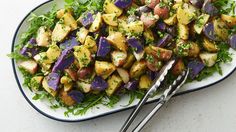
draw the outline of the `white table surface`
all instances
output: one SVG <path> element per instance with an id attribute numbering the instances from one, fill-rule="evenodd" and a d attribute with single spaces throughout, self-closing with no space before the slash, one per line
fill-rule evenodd
<path id="1" fill-rule="evenodd" d="M 55 121 L 43 116 L 32 108 L 26 101 L 20 92 L 14 78 L 10 59 L 5 56 L 10 52 L 13 35 L 18 25 L 22 19 L 32 8 L 45 1 L 46 0 L 0 0 L 0 45 L 1 49 L 0 56 L 0 78 L 1 82 L 0 89 L 0 131 L 3 132 L 75 132 L 105 132 L 118 131 L 121 126 L 124 122 L 131 111 L 130 110 L 95 119 L 78 123 L 64 123 Z M 219 84 L 218 84 L 203 90 L 173 98 L 168 105 L 169 106 L 163 108 L 148 124 L 143 131 L 148 132 L 220 132 L 224 131 L 229 132 L 236 132 L 236 78 L 235 73 Z M 153 105 L 147 105 L 141 114 L 142 117 Z"/>

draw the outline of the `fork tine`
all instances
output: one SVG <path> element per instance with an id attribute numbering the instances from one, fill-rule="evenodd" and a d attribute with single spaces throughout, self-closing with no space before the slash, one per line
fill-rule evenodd
<path id="1" fill-rule="evenodd" d="M 146 102 L 150 96 L 151 95 L 156 91 L 159 87 L 161 83 L 164 79 L 168 72 L 172 67 L 175 62 L 175 60 L 170 60 L 161 70 L 161 71 L 155 82 L 152 86 L 147 92 L 142 99 L 141 99 L 136 107 L 130 115 L 120 130 L 120 132 L 126 132 L 129 127 L 135 118 L 138 114 L 141 109 Z"/>
<path id="2" fill-rule="evenodd" d="M 179 88 L 183 85 L 187 78 L 189 73 L 189 69 L 188 69 L 182 73 L 173 83 L 174 84 L 170 85 L 168 89 L 166 90 L 165 91 L 158 102 L 157 103 L 157 104 L 150 113 L 145 116 L 143 120 L 139 123 L 133 131 L 134 132 L 139 132 L 147 123 L 164 104 L 176 93 Z"/>

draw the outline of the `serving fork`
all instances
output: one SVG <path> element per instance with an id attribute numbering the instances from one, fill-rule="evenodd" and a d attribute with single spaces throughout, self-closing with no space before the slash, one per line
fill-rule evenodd
<path id="1" fill-rule="evenodd" d="M 150 113 L 146 115 L 143 119 L 133 130 L 133 132 L 139 132 L 155 114 L 165 103 L 169 101 L 169 100 L 180 88 L 185 82 L 187 79 L 189 73 L 189 69 L 183 71 L 181 75 L 178 76 L 176 80 L 174 80 L 172 84 L 162 93 L 156 105 Z M 175 59 L 171 60 L 163 67 L 154 81 L 153 85 L 151 87 L 146 93 L 135 108 L 126 121 L 120 130 L 120 132 L 126 132 L 133 121 L 140 111 L 143 106 L 147 101 L 147 100 L 155 94 L 158 89 L 168 73 L 168 72 L 173 66 L 175 62 Z"/>

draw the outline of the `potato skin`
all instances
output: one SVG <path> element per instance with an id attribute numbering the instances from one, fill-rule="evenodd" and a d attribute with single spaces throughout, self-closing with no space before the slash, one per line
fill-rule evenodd
<path id="1" fill-rule="evenodd" d="M 145 51 L 147 54 L 151 54 L 152 55 L 156 58 L 160 60 L 168 61 L 172 56 L 173 52 L 170 50 L 165 49 L 163 48 L 152 46 L 151 45 L 146 47 L 145 46 Z"/>
<path id="2" fill-rule="evenodd" d="M 160 0 L 144 0 L 146 5 L 150 8 L 154 9 L 156 5 L 160 3 Z"/>
<path id="3" fill-rule="evenodd" d="M 167 19 L 169 16 L 169 8 L 167 6 L 163 6 L 163 7 L 159 4 L 155 6 L 154 10 L 154 14 L 159 16 L 159 17 L 163 19 Z"/>
<path id="4" fill-rule="evenodd" d="M 185 66 L 182 59 L 178 59 L 176 63 L 172 69 L 172 74 L 176 76 L 180 75 L 181 73 L 182 75 L 183 70 L 184 72 Z"/>
<path id="5" fill-rule="evenodd" d="M 200 49 L 199 45 L 193 42 L 192 41 L 189 51 L 188 55 L 189 54 L 188 56 L 191 57 L 198 57 L 199 53 L 200 53 Z"/>

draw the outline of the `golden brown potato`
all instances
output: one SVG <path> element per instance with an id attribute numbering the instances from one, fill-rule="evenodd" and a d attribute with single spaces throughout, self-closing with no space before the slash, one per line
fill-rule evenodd
<path id="1" fill-rule="evenodd" d="M 174 15 L 169 17 L 170 18 L 165 19 L 164 22 L 168 25 L 175 25 L 177 22 L 177 15 L 175 13 Z"/>
<path id="2" fill-rule="evenodd" d="M 133 54 L 129 53 L 126 60 L 125 65 L 124 63 L 123 68 L 128 69 L 131 67 L 135 60 L 135 58 Z"/>
<path id="3" fill-rule="evenodd" d="M 146 65 L 146 61 L 142 60 L 140 61 L 136 61 L 132 66 L 130 70 L 130 77 L 133 78 L 137 78 L 144 73 L 145 73 L 147 66 Z"/>
<path id="4" fill-rule="evenodd" d="M 73 16 L 69 13 L 65 13 L 62 17 L 61 19 L 64 23 L 66 25 L 71 27 L 71 30 L 73 30 L 77 29 L 78 26 L 76 21 Z"/>
<path id="5" fill-rule="evenodd" d="M 99 30 L 102 24 L 102 16 L 100 12 L 98 12 L 95 18 L 95 19 L 89 29 L 90 32 L 95 32 Z"/>
<path id="6" fill-rule="evenodd" d="M 81 29 L 80 27 L 79 33 L 78 31 L 76 35 L 78 40 L 81 44 L 84 44 L 86 38 L 89 32 L 86 28 L 82 27 Z"/>
<path id="7" fill-rule="evenodd" d="M 36 39 L 37 43 L 38 46 L 47 47 L 51 42 L 51 31 L 45 27 L 43 26 L 38 29 L 38 30 Z"/>
<path id="8" fill-rule="evenodd" d="M 229 27 L 232 27 L 236 25 L 236 16 L 232 16 L 224 14 L 223 15 L 222 13 L 221 18 Z"/>
<path id="9" fill-rule="evenodd" d="M 91 53 L 87 47 L 84 46 L 86 45 L 83 45 L 79 46 L 75 46 L 74 49 L 74 55 L 79 62 L 80 68 L 87 67 L 90 63 L 92 61 L 91 57 Z"/>
<path id="10" fill-rule="evenodd" d="M 97 46 L 96 42 L 94 38 L 90 36 L 87 36 L 85 40 L 84 45 L 87 49 L 89 49 L 91 53 L 96 53 L 97 51 Z"/>
<path id="11" fill-rule="evenodd" d="M 145 75 L 143 75 L 140 77 L 139 84 L 139 89 L 145 89 L 145 90 L 150 88 L 150 87 L 152 83 L 152 81 L 149 76 Z"/>
<path id="12" fill-rule="evenodd" d="M 200 52 L 200 48 L 198 44 L 193 42 L 191 42 L 190 46 L 191 44 L 188 55 L 190 57 L 198 57 L 198 56 Z"/>
<path id="13" fill-rule="evenodd" d="M 178 34 L 179 38 L 183 39 L 184 40 L 188 40 L 189 36 L 189 27 L 186 25 L 184 25 L 180 23 L 177 24 Z"/>
<path id="14" fill-rule="evenodd" d="M 121 14 L 122 14 L 123 10 L 114 5 L 114 2 L 110 0 L 105 0 L 104 4 L 103 9 L 105 13 L 110 14 L 115 13 L 118 18 Z"/>
<path id="15" fill-rule="evenodd" d="M 64 40 L 71 30 L 71 27 L 60 23 L 58 22 L 55 27 L 52 33 L 52 41 L 55 42 L 60 42 Z"/>
<path id="16" fill-rule="evenodd" d="M 138 34 L 138 35 L 143 33 L 144 29 L 144 23 L 141 21 L 136 21 L 132 22 L 131 21 L 128 25 L 127 23 L 126 29 L 127 27 L 127 32 L 131 33 Z"/>
<path id="17" fill-rule="evenodd" d="M 152 46 L 151 45 L 146 47 L 145 46 L 145 51 L 147 54 L 151 54 L 152 55 L 159 60 L 161 60 L 168 61 L 172 56 L 173 52 L 170 50 L 165 49 L 163 48 Z"/>
<path id="18" fill-rule="evenodd" d="M 203 41 L 203 45 L 204 49 L 208 51 L 209 52 L 217 52 L 218 50 L 218 48 L 216 44 L 213 43 L 215 42 L 212 42 L 206 38 L 204 38 Z"/>
<path id="19" fill-rule="evenodd" d="M 60 92 L 59 97 L 60 97 L 62 102 L 66 105 L 68 106 L 72 106 L 76 103 L 68 94 L 68 93 L 63 90 L 60 90 Z"/>
<path id="20" fill-rule="evenodd" d="M 115 13 L 111 14 L 103 14 L 102 17 L 104 22 L 109 25 L 114 26 L 118 26 L 118 22 L 117 17 Z"/>
<path id="21" fill-rule="evenodd" d="M 105 79 L 113 73 L 116 69 L 116 67 L 111 63 L 104 61 L 96 61 L 95 64 L 95 71 L 98 76 L 101 76 Z"/>
<path id="22" fill-rule="evenodd" d="M 118 75 L 114 75 L 116 74 L 112 75 L 107 81 L 108 85 L 108 88 L 105 90 L 108 96 L 110 96 L 114 94 L 116 90 L 120 87 L 123 81 L 122 80 L 120 76 Z"/>
<path id="23" fill-rule="evenodd" d="M 18 63 L 19 67 L 23 68 L 25 70 L 31 74 L 35 74 L 36 73 L 38 68 L 38 64 L 33 60 L 25 60 L 27 61 L 22 61 Z"/>
<path id="24" fill-rule="evenodd" d="M 183 74 L 181 73 L 185 70 L 185 66 L 182 59 L 178 59 L 178 60 L 172 69 L 172 74 L 177 76 L 181 74 Z"/>
<path id="25" fill-rule="evenodd" d="M 187 25 L 191 22 L 196 18 L 196 8 L 189 4 L 185 3 L 182 5 L 182 6 L 177 9 L 177 18 L 179 23 L 185 25 Z"/>
<path id="26" fill-rule="evenodd" d="M 107 39 L 115 48 L 124 52 L 126 52 L 128 47 L 127 48 L 126 39 L 122 34 L 123 33 L 117 32 L 116 32 L 112 34 L 107 37 Z"/>
<path id="27" fill-rule="evenodd" d="M 225 41 L 227 41 L 229 35 L 229 31 L 228 27 L 225 22 L 220 19 L 215 19 L 213 22 L 214 26 L 214 30 L 217 36 L 221 39 Z"/>

